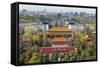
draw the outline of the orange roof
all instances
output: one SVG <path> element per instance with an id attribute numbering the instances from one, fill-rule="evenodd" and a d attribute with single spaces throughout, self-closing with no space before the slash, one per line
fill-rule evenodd
<path id="1" fill-rule="evenodd" d="M 66 41 L 66 38 L 62 37 L 55 37 L 51 40 L 54 42 L 57 42 Z"/>
<path id="2" fill-rule="evenodd" d="M 71 30 L 65 27 L 53 27 L 48 30 L 49 31 L 61 31 L 63 32 L 67 31 L 71 31 Z"/>

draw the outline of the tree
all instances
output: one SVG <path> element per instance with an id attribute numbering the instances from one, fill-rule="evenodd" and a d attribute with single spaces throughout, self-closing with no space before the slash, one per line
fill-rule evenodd
<path id="1" fill-rule="evenodd" d="M 49 55 L 47 54 L 43 54 L 43 59 L 42 57 L 43 61 L 42 59 L 43 63 L 47 63 L 51 60 L 49 60 Z"/>
<path id="2" fill-rule="evenodd" d="M 35 52 L 35 53 L 32 54 L 32 58 L 27 62 L 25 62 L 30 64 L 33 63 L 41 63 L 39 62 L 40 56 L 40 54 Z"/>
<path id="3" fill-rule="evenodd" d="M 19 57 L 19 62 L 20 64 L 24 64 L 24 59 L 22 54 L 20 54 Z"/>
<path id="4" fill-rule="evenodd" d="M 64 55 L 64 59 L 65 61 L 69 61 L 70 57 L 69 53 L 67 52 L 65 52 Z"/>
<path id="5" fill-rule="evenodd" d="M 35 33 L 33 36 L 34 31 L 30 25 L 29 28 L 28 26 L 23 36 L 27 37 L 29 42 L 30 42 L 32 46 L 38 44 L 40 41 L 40 36 L 39 35 L 35 35 Z"/>
<path id="6" fill-rule="evenodd" d="M 27 15 L 23 16 L 25 15 L 19 15 L 19 19 L 22 20 L 23 20 L 29 23 L 31 22 L 35 22 L 40 18 L 36 15 L 32 16 Z"/>
<path id="7" fill-rule="evenodd" d="M 52 57 L 51 62 L 57 62 L 58 60 L 58 53 L 56 52 L 54 52 L 51 57 Z"/>

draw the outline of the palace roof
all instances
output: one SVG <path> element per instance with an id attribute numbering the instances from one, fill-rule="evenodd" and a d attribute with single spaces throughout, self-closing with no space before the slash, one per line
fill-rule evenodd
<path id="1" fill-rule="evenodd" d="M 76 49 L 73 47 L 63 47 L 59 48 L 47 47 L 40 47 L 39 49 L 40 53 L 44 53 L 47 54 L 57 52 L 61 53 L 65 52 L 74 51 Z"/>
<path id="2" fill-rule="evenodd" d="M 72 31 L 66 27 L 53 27 L 48 30 L 49 31 L 57 32 L 58 31 L 65 32 Z"/>
<path id="3" fill-rule="evenodd" d="M 54 42 L 59 42 L 66 41 L 66 38 L 62 37 L 55 37 L 51 40 Z"/>

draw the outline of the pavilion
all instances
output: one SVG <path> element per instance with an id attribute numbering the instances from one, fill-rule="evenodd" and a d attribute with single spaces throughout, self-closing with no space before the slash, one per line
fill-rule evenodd
<path id="1" fill-rule="evenodd" d="M 71 46 L 70 45 L 71 42 L 69 42 L 69 39 L 73 37 L 73 34 L 71 30 L 66 27 L 51 27 L 53 28 L 49 28 L 49 29 L 46 33 L 47 37 L 50 39 L 51 45 L 50 47 L 40 47 L 39 49 L 40 53 L 44 53 L 49 54 L 50 53 L 57 52 L 61 53 L 70 51 L 75 50 L 75 48 Z"/>

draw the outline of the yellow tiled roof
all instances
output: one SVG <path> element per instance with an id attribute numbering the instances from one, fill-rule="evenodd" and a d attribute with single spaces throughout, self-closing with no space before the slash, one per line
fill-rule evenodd
<path id="1" fill-rule="evenodd" d="M 51 40 L 54 42 L 66 41 L 67 40 L 63 37 L 55 37 Z"/>
<path id="2" fill-rule="evenodd" d="M 71 31 L 71 30 L 65 27 L 53 27 L 48 30 L 49 31 L 61 31 L 63 32 L 67 31 Z"/>

